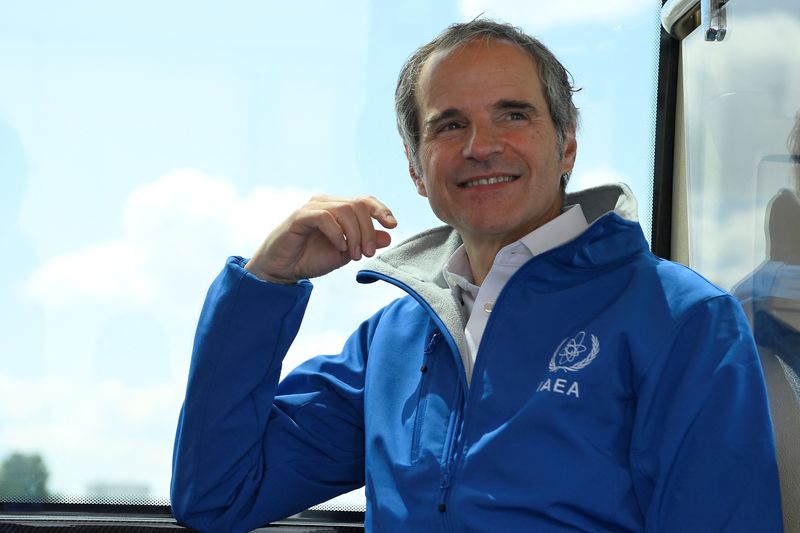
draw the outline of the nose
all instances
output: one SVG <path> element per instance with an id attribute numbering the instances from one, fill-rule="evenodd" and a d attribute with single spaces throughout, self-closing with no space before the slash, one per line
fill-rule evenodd
<path id="1" fill-rule="evenodd" d="M 479 161 L 484 161 L 497 154 L 502 153 L 505 145 L 501 135 L 492 124 L 484 124 L 474 123 L 469 126 L 469 134 L 462 149 L 462 156 L 467 159 L 471 159 Z"/>

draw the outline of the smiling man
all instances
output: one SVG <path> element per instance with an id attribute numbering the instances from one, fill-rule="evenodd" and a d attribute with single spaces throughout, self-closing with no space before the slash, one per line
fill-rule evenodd
<path id="1" fill-rule="evenodd" d="M 199 323 L 188 386 L 176 440 L 171 504 L 178 520 L 203 531 L 246 531 L 365 484 L 367 497 L 366 530 L 383 531 L 781 531 L 781 519 L 776 462 L 762 374 L 754 344 L 739 306 L 731 297 L 686 268 L 652 256 L 635 218 L 635 202 L 625 186 L 613 185 L 571 194 L 564 193 L 575 159 L 577 118 L 568 73 L 542 44 L 511 26 L 479 20 L 452 26 L 412 56 L 401 71 L 396 96 L 398 122 L 414 184 L 446 226 L 426 231 L 370 261 L 359 274 L 359 282 L 391 282 L 409 293 L 364 322 L 336 356 L 311 358 L 278 384 L 281 363 L 299 327 L 315 278 L 387 246 L 395 221 L 388 207 L 375 198 L 314 197 L 271 233 L 249 261 L 232 257 L 210 290 Z"/>
<path id="2" fill-rule="evenodd" d="M 435 53 L 425 62 L 418 80 L 417 103 L 421 121 L 420 146 L 409 169 L 419 194 L 427 197 L 436 216 L 456 229 L 464 242 L 475 283 L 479 286 L 490 269 L 499 250 L 552 220 L 562 212 L 561 177 L 572 170 L 576 154 L 575 124 L 569 124 L 565 131 L 557 132 L 550 115 L 535 63 L 529 54 L 510 41 L 476 39 L 457 48 Z"/>

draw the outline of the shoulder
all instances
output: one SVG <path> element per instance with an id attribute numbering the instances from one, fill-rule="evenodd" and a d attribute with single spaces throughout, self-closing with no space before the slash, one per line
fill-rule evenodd
<path id="1" fill-rule="evenodd" d="M 685 265 L 662 259 L 657 258 L 653 266 L 655 274 L 662 285 L 666 297 L 672 300 L 678 300 L 685 299 L 689 301 L 705 300 L 711 298 L 722 296 L 729 296 L 729 293 L 701 274 Z"/>
<path id="2" fill-rule="evenodd" d="M 693 337 L 711 338 L 726 332 L 728 336 L 745 339 L 750 337 L 748 324 L 740 303 L 727 292 L 697 272 L 683 265 L 658 258 L 651 253 L 649 258 L 643 258 L 633 266 L 635 272 L 629 288 L 630 299 L 628 311 L 634 319 L 635 326 L 631 329 L 630 340 L 641 348 L 672 345 L 678 338 Z"/>
<path id="3" fill-rule="evenodd" d="M 690 311 L 697 306 L 702 306 L 718 298 L 734 300 L 729 293 L 699 273 L 687 266 L 657 257 L 648 251 L 640 257 L 633 265 L 637 289 L 644 292 L 642 303 L 651 306 L 663 306 L 665 311 L 672 317 L 679 317 Z"/>

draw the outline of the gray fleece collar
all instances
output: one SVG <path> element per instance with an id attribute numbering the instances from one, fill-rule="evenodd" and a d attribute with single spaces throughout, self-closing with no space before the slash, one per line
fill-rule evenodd
<path id="1" fill-rule="evenodd" d="M 399 269 L 412 278 L 417 280 L 434 283 L 439 286 L 448 288 L 441 271 L 444 264 L 461 244 L 461 238 L 451 226 L 439 226 L 415 235 L 367 263 L 364 269 L 388 274 L 387 269 L 394 272 Z M 621 183 L 605 185 L 567 194 L 564 203 L 565 207 L 580 204 L 588 223 L 591 224 L 603 215 L 612 211 L 624 219 L 638 222 L 637 202 L 628 186 Z"/>
<path id="2" fill-rule="evenodd" d="M 463 241 L 451 226 L 440 226 L 415 235 L 368 262 L 358 275 L 358 282 L 369 283 L 385 276 L 412 289 L 437 313 L 455 341 L 460 352 L 465 354 L 467 349 L 464 335 L 465 319 L 460 306 L 456 303 L 442 273 L 442 267 Z M 565 206 L 580 204 L 589 225 L 611 210 L 626 220 L 637 221 L 637 202 L 627 185 L 620 183 L 601 186 L 567 194 L 564 202 Z"/>

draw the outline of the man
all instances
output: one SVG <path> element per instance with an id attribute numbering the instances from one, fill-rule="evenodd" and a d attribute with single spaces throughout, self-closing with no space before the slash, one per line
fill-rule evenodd
<path id="1" fill-rule="evenodd" d="M 625 187 L 610 186 L 563 197 L 575 159 L 577 118 L 567 72 L 541 43 L 507 25 L 480 20 L 453 26 L 413 55 L 401 73 L 397 93 L 398 120 L 413 182 L 446 226 L 420 234 L 369 263 L 359 274 L 360 282 L 389 281 L 410 294 L 381 310 L 354 333 L 338 356 L 312 358 L 278 384 L 281 361 L 296 334 L 312 287 L 306 278 L 321 275 L 388 245 L 387 230 L 397 225 L 388 208 L 375 198 L 314 197 L 273 232 L 249 262 L 233 257 L 211 288 L 200 321 L 174 456 L 172 503 L 177 520 L 204 531 L 245 531 L 365 484 L 367 497 L 366 530 L 388 531 L 780 531 L 781 521 L 774 448 L 760 366 L 744 317 L 735 300 L 688 269 L 653 257 L 638 225 L 617 213 L 631 215 L 633 202 Z"/>

